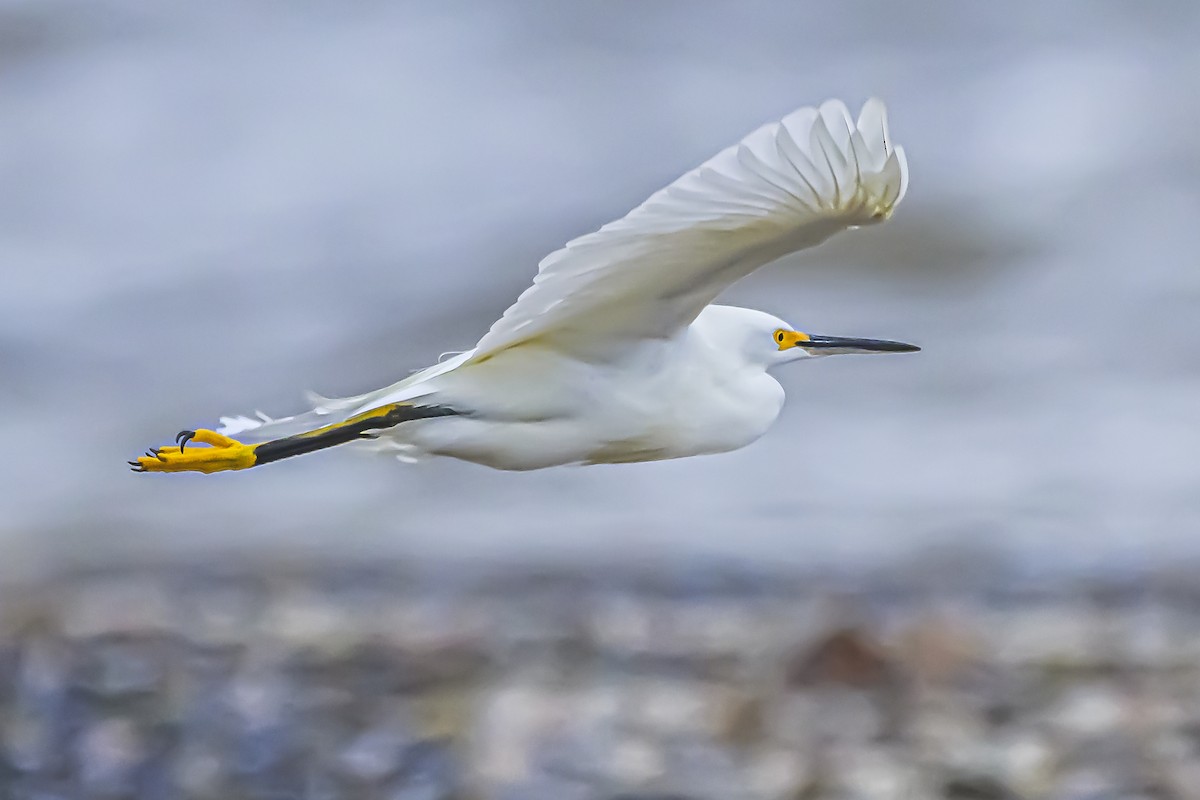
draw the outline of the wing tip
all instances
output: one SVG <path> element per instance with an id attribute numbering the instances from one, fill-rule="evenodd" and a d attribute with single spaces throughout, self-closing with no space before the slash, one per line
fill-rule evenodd
<path id="1" fill-rule="evenodd" d="M 904 152 L 891 138 L 886 104 L 880 97 L 872 96 L 863 103 L 857 118 L 852 117 L 845 103 L 839 99 L 828 99 L 816 106 L 800 107 L 780 120 L 776 141 L 780 153 L 788 157 L 796 179 L 808 186 L 816 196 L 815 206 L 829 213 L 851 216 L 850 225 L 867 224 L 887 219 L 908 190 L 908 167 Z"/>

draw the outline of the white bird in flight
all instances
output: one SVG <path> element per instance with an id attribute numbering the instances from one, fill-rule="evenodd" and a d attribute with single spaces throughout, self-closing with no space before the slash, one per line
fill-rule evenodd
<path id="1" fill-rule="evenodd" d="M 752 443 L 769 429 L 784 406 L 784 390 L 768 371 L 784 363 L 840 353 L 912 352 L 920 348 L 899 342 L 806 334 L 768 313 L 712 303 L 725 288 L 762 266 L 792 252 L 817 245 L 838 232 L 886 220 L 905 194 L 908 173 L 903 150 L 890 141 L 884 104 L 872 98 L 855 121 L 841 101 L 803 108 L 760 128 L 658 192 L 622 218 L 570 242 L 541 261 L 534 282 L 471 349 L 377 391 L 341 399 L 316 398 L 312 412 L 281 419 L 222 418 L 220 430 L 182 431 L 173 447 L 154 448 L 130 464 L 136 472 L 234 471 L 349 442 L 391 452 L 405 460 L 431 455 L 447 456 L 506 470 L 532 470 L 560 465 L 640 462 L 731 451 Z"/>

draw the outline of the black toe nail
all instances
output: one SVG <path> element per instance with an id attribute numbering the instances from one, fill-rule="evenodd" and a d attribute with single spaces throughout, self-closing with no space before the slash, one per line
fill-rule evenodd
<path id="1" fill-rule="evenodd" d="M 191 430 L 183 430 L 176 436 L 176 440 L 182 453 L 188 441 L 195 437 L 197 431 Z"/>

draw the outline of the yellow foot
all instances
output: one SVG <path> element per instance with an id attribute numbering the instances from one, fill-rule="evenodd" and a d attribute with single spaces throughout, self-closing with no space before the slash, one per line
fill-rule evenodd
<path id="1" fill-rule="evenodd" d="M 179 445 L 152 449 L 135 461 L 128 462 L 134 472 L 168 472 L 197 471 L 205 473 L 249 468 L 256 465 L 255 446 L 246 445 L 209 429 L 200 429 L 193 431 L 184 430 L 175 437 Z M 189 440 L 210 446 L 187 448 Z"/>

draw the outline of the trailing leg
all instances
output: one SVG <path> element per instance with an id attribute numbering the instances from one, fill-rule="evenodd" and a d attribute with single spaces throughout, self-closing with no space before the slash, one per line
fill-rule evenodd
<path id="1" fill-rule="evenodd" d="M 340 422 L 298 434 L 249 446 L 209 429 L 184 430 L 175 437 L 178 445 L 152 449 L 135 461 L 128 462 L 135 472 L 168 472 L 197 471 L 206 473 L 244 469 L 374 436 L 377 432 L 409 421 L 461 414 L 456 410 L 439 405 L 424 406 L 396 403 L 369 410 Z M 201 443 L 207 447 L 188 447 L 188 443 Z"/>

